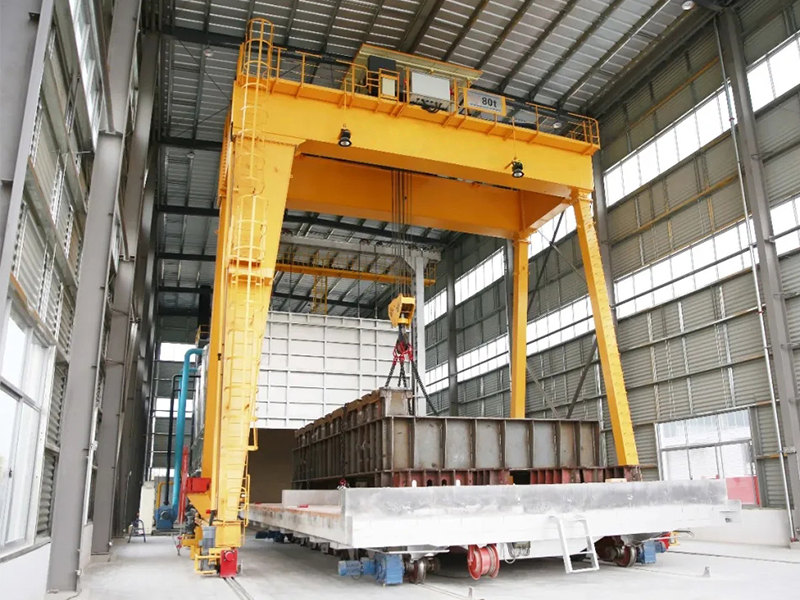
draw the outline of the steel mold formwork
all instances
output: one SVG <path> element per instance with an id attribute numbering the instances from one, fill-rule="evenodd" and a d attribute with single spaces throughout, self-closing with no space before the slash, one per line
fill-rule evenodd
<path id="1" fill-rule="evenodd" d="M 294 487 L 303 489 L 336 487 L 343 478 L 352 486 L 383 487 L 466 485 L 599 482 L 611 478 L 635 479 L 639 471 L 621 467 L 603 467 L 600 449 L 600 427 L 598 422 L 573 420 L 436 417 L 413 416 L 412 393 L 402 389 L 381 388 L 343 407 L 299 430 L 296 435 Z"/>

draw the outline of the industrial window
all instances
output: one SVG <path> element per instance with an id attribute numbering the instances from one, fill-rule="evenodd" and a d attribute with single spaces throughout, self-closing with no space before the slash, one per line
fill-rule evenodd
<path id="1" fill-rule="evenodd" d="M 690 111 L 656 137 L 654 151 L 652 142 L 636 150 L 603 173 L 607 205 L 611 206 L 673 166 L 729 129 L 730 123 L 727 101 L 724 89 L 720 88 L 706 100 Z M 800 84 L 800 32 L 749 67 L 747 71 L 753 109 L 758 110 L 773 100 Z"/>
<path id="2" fill-rule="evenodd" d="M 158 360 L 162 361 L 179 362 L 183 362 L 185 354 L 188 350 L 197 347 L 193 344 L 170 343 L 164 342 L 159 345 L 159 353 Z M 195 363 L 196 357 L 194 355 L 190 360 Z"/>
<path id="3" fill-rule="evenodd" d="M 726 479 L 729 498 L 741 500 L 745 504 L 759 505 L 758 488 L 752 449 L 752 436 L 748 410 L 737 411 L 657 424 L 657 430 L 660 455 L 659 466 L 662 480 Z"/>
<path id="4" fill-rule="evenodd" d="M 455 281 L 455 301 L 458 305 L 481 291 L 502 277 L 505 272 L 505 262 L 503 250 L 499 249 L 475 267 L 464 274 Z"/>
<path id="5" fill-rule="evenodd" d="M 77 0 L 72 3 L 75 28 L 76 43 L 82 74 L 82 79 L 94 140 L 96 138 L 99 127 L 101 108 L 104 101 L 103 97 L 99 62 L 97 58 L 99 47 L 96 34 L 94 9 L 91 0 Z"/>
<path id="6" fill-rule="evenodd" d="M 576 220 L 573 207 L 569 206 L 565 211 L 557 232 L 555 229 L 560 217 L 555 217 L 549 220 L 528 238 L 530 242 L 528 253 L 529 258 L 537 254 L 548 247 L 552 240 L 555 244 L 576 229 Z"/>
<path id="7" fill-rule="evenodd" d="M 800 34 L 797 34 L 776 49 L 769 53 L 763 58 L 748 69 L 748 81 L 751 92 L 751 101 L 755 111 L 800 84 Z"/>
<path id="8" fill-rule="evenodd" d="M 683 250 L 620 279 L 615 282 L 615 291 L 619 319 L 690 293 L 750 267 L 750 256 L 748 251 L 748 240 L 745 221 L 738 223 Z M 777 252 L 781 255 L 800 247 L 800 196 L 770 208 Z M 751 220 L 751 240 L 756 240 Z"/>
<path id="9" fill-rule="evenodd" d="M 447 312 L 447 291 L 446 289 L 439 292 L 424 303 L 424 311 L 425 323 L 429 324 Z"/>
<path id="10" fill-rule="evenodd" d="M 426 389 L 429 394 L 431 394 L 446 388 L 449 386 L 448 378 L 449 376 L 449 365 L 445 362 L 426 372 Z"/>
<path id="11" fill-rule="evenodd" d="M 536 353 L 578 337 L 594 329 L 593 313 L 589 297 L 585 296 L 559 309 L 536 319 L 527 324 L 526 336 L 527 344 L 527 356 Z"/>
<path id="12" fill-rule="evenodd" d="M 42 343 L 29 325 L 16 312 L 10 311 L 6 323 L 4 348 L 0 370 L 0 553 L 5 548 L 14 548 L 31 541 L 35 530 L 38 503 L 34 500 L 40 475 L 39 455 L 43 444 L 42 418 L 43 400 L 48 392 L 51 370 L 49 366 L 53 356 L 50 348 Z"/>
<path id="13" fill-rule="evenodd" d="M 655 141 L 644 145 L 604 173 L 604 181 L 607 206 L 611 206 L 650 181 L 729 129 L 729 120 L 727 116 L 727 103 L 724 90 L 720 88 L 706 100 L 656 137 Z"/>
<path id="14" fill-rule="evenodd" d="M 457 357 L 457 380 L 461 382 L 497 369 L 509 363 L 509 338 L 506 334 L 469 351 Z"/>

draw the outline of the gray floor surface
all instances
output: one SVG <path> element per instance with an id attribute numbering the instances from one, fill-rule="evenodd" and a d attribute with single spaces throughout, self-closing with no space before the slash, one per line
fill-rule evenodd
<path id="1" fill-rule="evenodd" d="M 473 600 L 495 600 L 516 598 L 559 599 L 610 597 L 617 599 L 634 598 L 724 599 L 796 598 L 800 587 L 800 551 L 752 546 L 685 541 L 658 558 L 658 564 L 625 569 L 602 563 L 599 572 L 566 575 L 560 559 L 523 560 L 511 565 L 503 564 L 498 578 L 473 581 L 466 572 L 465 562 L 454 557 L 447 561 L 440 575 L 431 575 L 423 586 L 407 584 L 382 588 L 366 577 L 360 580 L 340 577 L 336 574 L 336 558 L 295 545 L 250 539 L 241 551 L 243 571 L 233 586 L 220 578 L 196 576 L 186 551 L 178 557 L 170 537 L 150 537 L 146 542 L 117 540 L 109 557 L 94 557 L 85 574 L 78 600 L 124 600 L 138 598 L 158 600 L 219 598 L 225 600 L 383 599 L 418 599 L 469 598 L 471 587 Z M 61 600 L 69 596 L 57 595 L 48 600 Z"/>

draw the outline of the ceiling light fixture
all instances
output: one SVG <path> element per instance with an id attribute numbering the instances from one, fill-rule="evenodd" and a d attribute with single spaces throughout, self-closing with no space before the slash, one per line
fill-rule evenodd
<path id="1" fill-rule="evenodd" d="M 187 154 L 187 158 L 191 161 L 192 160 L 195 158 L 195 152 L 190 150 Z"/>
<path id="2" fill-rule="evenodd" d="M 209 46 L 207 46 L 203 51 L 203 55 L 207 58 L 211 58 L 214 54 L 214 50 Z"/>
<path id="3" fill-rule="evenodd" d="M 343 127 L 340 131 L 338 139 L 338 145 L 345 148 L 352 146 L 351 134 L 350 130 L 345 127 Z"/>
<path id="4" fill-rule="evenodd" d="M 688 11 L 693 9 L 696 5 L 694 1 L 692 0 L 686 0 L 681 4 L 681 8 L 685 11 Z"/>
<path id="5" fill-rule="evenodd" d="M 522 178 L 524 175 L 523 166 L 522 162 L 515 159 L 511 163 L 512 177 L 517 178 Z"/>

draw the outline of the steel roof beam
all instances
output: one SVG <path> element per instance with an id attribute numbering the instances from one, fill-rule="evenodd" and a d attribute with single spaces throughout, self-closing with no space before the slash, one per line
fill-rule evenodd
<path id="1" fill-rule="evenodd" d="M 557 100 L 556 105 L 559 109 L 594 75 L 600 71 L 611 58 L 631 40 L 659 13 L 673 0 L 665 0 L 658 4 L 654 5 L 601 57 L 598 60 L 583 76 L 570 87 L 570 89 Z M 649 39 L 647 43 L 652 43 L 653 39 Z"/>
<path id="2" fill-rule="evenodd" d="M 308 224 L 345 231 L 349 231 L 386 239 L 392 239 L 394 235 L 393 231 L 351 223 L 346 223 L 324 218 L 316 218 L 309 215 L 291 215 L 287 214 L 284 218 L 284 223 Z M 412 243 L 417 244 L 439 246 L 444 246 L 446 242 L 417 235 L 407 234 L 403 237 Z"/>
<path id="3" fill-rule="evenodd" d="M 427 0 L 422 3 L 411 24 L 401 40 L 400 47 L 400 51 L 413 54 L 417 49 L 436 17 L 446 0 Z M 424 22 L 420 20 L 424 18 Z"/>
<path id="4" fill-rule="evenodd" d="M 357 302 L 328 298 L 328 305 L 339 307 L 374 311 L 376 306 Z M 159 307 L 159 316 L 195 316 L 197 313 L 197 309 L 191 309 L 167 307 Z M 200 294 L 200 288 L 188 287 L 183 287 L 168 286 L 158 288 L 158 293 Z M 310 297 L 300 294 L 291 294 L 284 292 L 272 291 L 272 297 L 274 298 L 304 302 L 312 300 Z"/>
<path id="5" fill-rule="evenodd" d="M 214 262 L 217 258 L 213 255 L 197 254 L 178 252 L 160 252 L 156 255 L 158 260 L 172 260 L 183 261 L 206 262 Z"/>
<path id="6" fill-rule="evenodd" d="M 534 3 L 534 0 L 526 0 L 520 7 L 501 33 L 495 40 L 490 48 L 484 55 L 475 67 L 477 69 L 482 70 L 485 65 L 491 58 L 494 54 L 506 40 L 522 19 Z"/>
<path id="7" fill-rule="evenodd" d="M 442 59 L 445 62 L 449 61 L 456 48 L 460 45 L 463 40 L 469 33 L 480 15 L 490 2 L 490 0 L 482 0 L 474 9 L 465 25 L 461 29 L 455 40 L 450 45 Z M 531 0 L 527 0 L 526 5 L 533 1 Z"/>
<path id="8" fill-rule="evenodd" d="M 157 212 L 164 214 L 170 214 L 186 216 L 213 217 L 219 217 L 219 209 L 215 208 L 208 208 L 188 206 L 178 205 L 160 205 L 156 207 Z"/>
<path id="9" fill-rule="evenodd" d="M 332 219 L 315 217 L 308 215 L 294 215 L 286 214 L 283 223 L 305 224 L 362 234 L 390 240 L 393 238 L 393 232 L 385 229 L 338 221 Z M 219 217 L 219 210 L 215 208 L 209 208 L 175 205 L 162 205 L 155 207 L 159 213 L 187 216 L 212 217 Z M 430 238 L 426 236 L 407 234 L 405 238 L 412 243 L 422 245 L 440 247 L 446 245 L 445 241 Z"/>
<path id="10" fill-rule="evenodd" d="M 583 104 L 581 110 L 590 112 L 594 115 L 601 115 L 620 99 L 625 96 L 644 79 L 652 75 L 660 65 L 675 55 L 676 49 L 681 47 L 711 21 L 714 15 L 711 11 L 686 11 L 668 27 L 660 37 L 660 43 L 650 45 L 636 57 L 613 79 L 600 89 L 587 103 Z"/>
<path id="11" fill-rule="evenodd" d="M 168 146 L 195 150 L 212 151 L 220 152 L 222 147 L 221 141 L 216 141 L 199 139 L 185 138 L 170 136 L 162 136 L 158 138 L 158 143 L 163 146 Z"/>
<path id="12" fill-rule="evenodd" d="M 570 0 L 533 43 L 523 56 L 506 76 L 497 88 L 501 93 L 505 93 L 504 90 L 517 75 L 538 50 L 543 43 L 577 4 L 577 0 Z"/>
<path id="13" fill-rule="evenodd" d="M 625 0 L 613 0 L 590 25 L 568 49 L 562 56 L 560 56 L 528 94 L 528 101 L 534 101 L 535 97 L 545 85 L 561 68 L 586 42 L 605 22 L 611 15 Z"/>
<path id="14" fill-rule="evenodd" d="M 280 242 L 287 245 L 323 249 L 335 250 L 339 252 L 384 256 L 397 257 L 397 250 L 390 245 L 379 245 L 348 242 L 287 234 L 281 234 Z M 427 260 L 438 262 L 442 259 L 440 251 L 410 249 L 406 254 L 412 257 L 420 254 Z"/>

